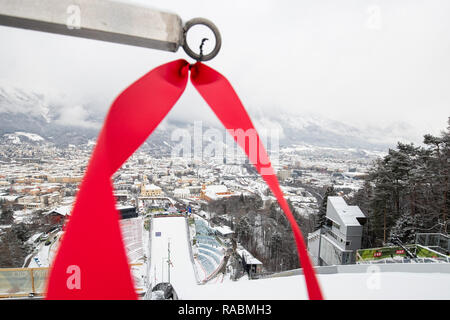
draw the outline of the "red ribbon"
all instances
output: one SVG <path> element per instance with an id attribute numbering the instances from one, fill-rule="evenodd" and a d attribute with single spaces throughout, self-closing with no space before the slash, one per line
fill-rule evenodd
<path id="1" fill-rule="evenodd" d="M 51 267 L 46 296 L 47 299 L 137 299 L 119 226 L 119 215 L 115 207 L 111 177 L 159 125 L 182 94 L 186 86 L 190 68 L 192 83 L 209 105 L 216 115 L 246 153 L 252 163 L 269 186 L 289 220 L 294 234 L 299 258 L 303 269 L 310 299 L 322 299 L 322 294 L 304 243 L 301 232 L 284 198 L 264 147 L 244 107 L 227 79 L 211 68 L 199 62 L 190 67 L 186 60 L 178 60 L 163 65 L 154 69 L 138 80 L 121 93 L 112 104 L 100 134 L 84 178 L 81 184 L 71 216 L 67 224 L 60 247 Z M 255 133 L 256 145 L 239 138 L 239 131 Z M 255 147 L 257 152 L 251 149 Z"/>

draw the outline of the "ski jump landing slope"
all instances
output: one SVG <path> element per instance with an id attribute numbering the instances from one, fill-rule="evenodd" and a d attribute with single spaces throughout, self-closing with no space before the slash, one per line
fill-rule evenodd
<path id="1" fill-rule="evenodd" d="M 168 252 L 168 244 L 170 240 L 170 259 L 172 263 L 170 270 L 170 280 L 180 299 L 188 299 L 190 290 L 197 285 L 195 274 L 189 253 L 189 244 L 187 236 L 186 223 L 185 218 L 181 217 L 158 217 L 153 219 L 152 244 L 150 262 L 150 279 L 154 285 L 161 282 L 168 282 L 168 266 L 167 262 Z"/>

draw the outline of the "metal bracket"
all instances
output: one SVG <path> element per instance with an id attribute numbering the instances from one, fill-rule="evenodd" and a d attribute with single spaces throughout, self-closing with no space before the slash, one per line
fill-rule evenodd
<path id="1" fill-rule="evenodd" d="M 204 18 L 195 18 L 186 22 L 183 28 L 183 41 L 182 46 L 184 50 L 189 56 L 198 61 L 207 61 L 213 59 L 217 55 L 220 50 L 222 42 L 220 33 L 216 25 L 209 20 Z M 204 25 L 208 27 L 214 34 L 215 38 L 215 46 L 213 50 L 207 55 L 203 55 L 202 50 L 200 54 L 195 53 L 189 46 L 186 39 L 189 29 L 196 25 Z M 205 38 L 201 45 L 201 50 L 203 45 Z"/>

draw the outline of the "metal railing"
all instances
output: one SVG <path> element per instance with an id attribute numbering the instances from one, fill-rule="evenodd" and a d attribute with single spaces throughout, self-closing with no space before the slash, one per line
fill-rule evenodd
<path id="1" fill-rule="evenodd" d="M 186 233 L 187 231 L 186 237 L 187 235 L 189 254 L 190 258 L 194 272 L 196 279 L 197 283 L 199 284 L 201 283 L 199 275 L 198 276 L 197 268 L 195 264 L 192 248 L 192 241 L 190 233 L 190 230 L 189 223 L 187 215 L 185 218 L 186 226 Z"/>
<path id="2" fill-rule="evenodd" d="M 417 233 L 416 236 L 416 244 L 422 245 L 442 253 L 446 255 L 450 255 L 450 237 L 447 235 L 440 233 Z"/>

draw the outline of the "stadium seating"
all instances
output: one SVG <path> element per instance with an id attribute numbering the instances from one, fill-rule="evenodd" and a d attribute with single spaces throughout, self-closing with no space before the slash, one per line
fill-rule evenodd
<path id="1" fill-rule="evenodd" d="M 207 276 L 211 275 L 219 266 L 224 257 L 222 245 L 218 242 L 215 236 L 215 231 L 209 227 L 205 220 L 195 218 L 196 238 L 199 249 L 198 260 L 200 262 L 207 274 Z"/>

